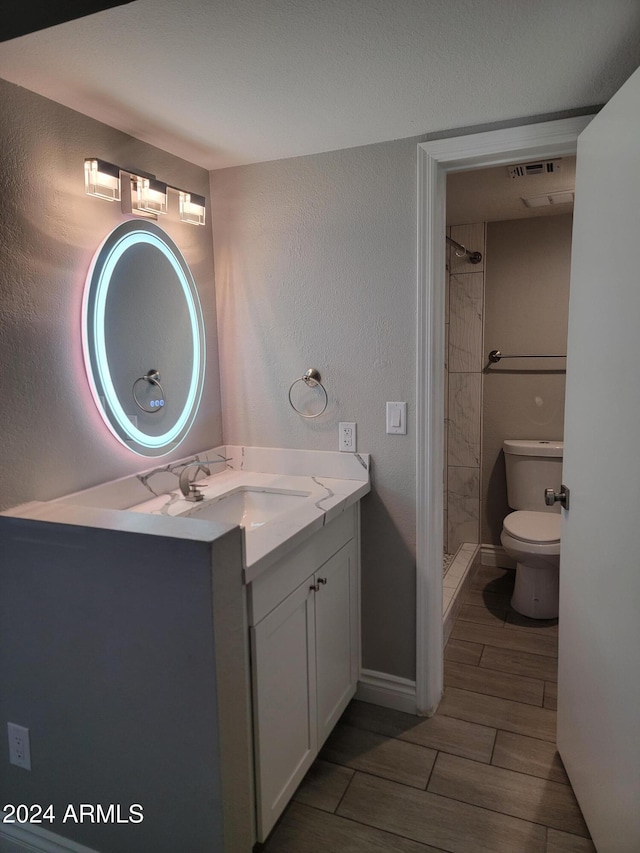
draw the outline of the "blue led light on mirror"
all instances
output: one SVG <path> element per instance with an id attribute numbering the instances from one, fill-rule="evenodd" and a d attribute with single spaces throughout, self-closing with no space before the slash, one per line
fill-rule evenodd
<path id="1" fill-rule="evenodd" d="M 170 452 L 185 438 L 196 416 L 202 393 L 205 363 L 205 338 L 202 311 L 195 283 L 188 265 L 178 248 L 163 230 L 154 224 L 129 221 L 116 227 L 105 239 L 94 256 L 85 285 L 82 334 L 86 371 L 95 402 L 108 428 L 121 443 L 140 455 L 157 456 Z M 167 398 L 151 401 L 148 415 L 132 409 L 131 376 L 135 382 L 155 362 L 162 366 L 163 377 L 173 375 L 173 387 L 165 386 Z"/>

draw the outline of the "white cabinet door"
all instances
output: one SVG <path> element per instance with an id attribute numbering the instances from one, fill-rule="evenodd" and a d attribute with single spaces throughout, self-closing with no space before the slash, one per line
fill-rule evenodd
<path id="1" fill-rule="evenodd" d="M 254 719 L 257 789 L 258 834 L 260 840 L 264 840 L 317 755 L 316 660 L 313 587 L 310 579 L 299 587 L 257 625 L 251 629 L 254 691 Z"/>
<path id="2" fill-rule="evenodd" d="M 359 671 L 359 585 L 358 536 L 347 542 L 291 593 L 251 628 L 252 667 L 258 839 L 264 841 L 355 692 Z M 282 578 L 272 578 L 275 592 L 265 587 L 253 598 L 253 613 L 260 612 L 284 585 Z M 297 562 L 279 566 L 278 572 L 290 578 L 296 568 Z M 309 565 L 303 558 L 299 557 L 300 566 Z"/>
<path id="3" fill-rule="evenodd" d="M 315 576 L 317 591 L 315 595 L 316 656 L 318 720 L 318 749 L 322 746 L 355 692 L 358 674 L 358 635 L 357 574 L 354 542 L 352 541 L 321 567 Z"/>

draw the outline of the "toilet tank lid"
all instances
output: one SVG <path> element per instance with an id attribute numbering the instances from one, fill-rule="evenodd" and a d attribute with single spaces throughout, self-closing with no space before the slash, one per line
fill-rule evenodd
<path id="1" fill-rule="evenodd" d="M 552 543 L 560 541 L 560 515 L 555 513 L 532 511 L 516 511 L 506 516 L 503 522 L 503 527 L 506 532 L 515 538 L 524 541 L 529 541 L 541 544 Z"/>
<path id="2" fill-rule="evenodd" d="M 547 457 L 563 457 L 563 441 L 559 440 L 505 440 L 503 443 L 504 452 L 514 455 Z"/>

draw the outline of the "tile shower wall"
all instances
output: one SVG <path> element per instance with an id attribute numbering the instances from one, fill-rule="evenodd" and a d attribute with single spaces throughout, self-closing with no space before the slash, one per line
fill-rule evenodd
<path id="1" fill-rule="evenodd" d="M 449 269 L 445 310 L 445 436 L 444 509 L 445 551 L 453 554 L 462 543 L 480 543 L 480 477 L 482 434 L 482 396 L 485 223 L 451 226 L 448 232 L 452 239 L 474 251 L 482 252 L 483 261 L 473 266 L 466 257 L 458 258 L 453 247 L 449 251 Z"/>

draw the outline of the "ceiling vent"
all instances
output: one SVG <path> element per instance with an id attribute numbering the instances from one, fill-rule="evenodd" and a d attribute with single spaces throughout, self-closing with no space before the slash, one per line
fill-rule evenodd
<path id="1" fill-rule="evenodd" d="M 516 164 L 508 167 L 508 173 L 511 178 L 518 178 L 548 174 L 557 174 L 561 169 L 561 159 L 539 161 L 523 164 Z"/>
<path id="2" fill-rule="evenodd" d="M 565 204 L 571 204 L 574 200 L 574 191 L 566 190 L 551 193 L 526 197 L 520 197 L 524 205 L 530 208 L 535 208 L 545 206 Z"/>

